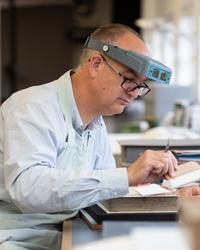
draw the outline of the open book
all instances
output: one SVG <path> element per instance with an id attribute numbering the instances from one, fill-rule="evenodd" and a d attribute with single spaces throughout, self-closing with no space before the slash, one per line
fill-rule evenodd
<path id="1" fill-rule="evenodd" d="M 177 220 L 180 207 L 179 195 L 176 189 L 177 188 L 196 181 L 200 180 L 200 165 L 196 162 L 191 161 L 186 163 L 179 165 L 177 171 L 175 172 L 176 176 L 172 178 L 164 179 L 162 186 L 155 184 L 148 184 L 129 187 L 129 192 L 126 196 L 102 201 L 81 211 L 85 219 L 91 228 L 95 226 L 96 228 L 96 224 L 101 224 L 105 220 L 119 220 L 152 221 L 164 221 Z"/>
<path id="2" fill-rule="evenodd" d="M 142 196 L 136 192 L 131 195 L 102 201 L 96 204 L 81 210 L 82 216 L 88 225 L 92 228 L 97 228 L 103 221 L 110 220 L 137 221 L 174 221 L 178 219 L 178 212 L 180 208 L 179 203 L 179 195 L 172 191 L 168 193 L 146 196 Z"/>
<path id="3" fill-rule="evenodd" d="M 200 181 L 200 166 L 197 162 L 191 161 L 189 162 L 184 163 L 180 165 L 179 165 L 174 177 L 168 177 L 163 181 L 162 186 L 167 188 L 169 189 L 173 189 L 181 187 L 190 183 Z"/>

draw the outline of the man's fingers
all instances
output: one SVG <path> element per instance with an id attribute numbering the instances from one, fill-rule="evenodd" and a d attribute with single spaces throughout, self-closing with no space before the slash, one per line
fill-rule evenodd
<path id="1" fill-rule="evenodd" d="M 146 150 L 136 161 L 129 166 L 128 171 L 129 183 L 131 184 L 146 183 L 150 181 L 155 181 L 168 174 L 171 178 L 174 174 L 174 171 L 177 165 L 177 163 L 176 159 L 172 153 L 170 151 L 166 152 L 160 151 Z"/>
<path id="2" fill-rule="evenodd" d="M 171 158 L 169 158 L 168 170 L 168 174 L 170 177 L 174 177 L 175 175 L 174 167 L 175 169 L 175 167 Z"/>
<path id="3" fill-rule="evenodd" d="M 195 185 L 194 186 L 190 186 L 181 188 L 179 191 L 180 195 L 182 196 L 189 197 L 193 197 L 194 195 L 195 199 L 197 196 L 199 199 L 200 195 L 200 187 Z"/>
<path id="4" fill-rule="evenodd" d="M 165 156 L 163 156 L 163 161 L 165 165 L 165 171 L 163 171 L 163 175 L 166 175 L 170 177 L 174 177 L 175 175 L 175 171 L 177 167 L 177 161 L 173 154 L 172 155 L 171 151 L 166 151 L 168 152 L 164 152 Z"/>
<path id="5" fill-rule="evenodd" d="M 153 168 L 152 173 L 154 173 L 156 174 L 160 177 L 167 175 L 167 176 L 172 177 L 175 175 L 175 170 L 177 166 L 177 161 L 173 154 L 169 151 L 167 152 L 158 152 L 160 153 L 155 159 L 155 164 Z"/>
<path id="6" fill-rule="evenodd" d="M 170 153 L 170 158 L 174 167 L 174 170 L 177 170 L 177 166 L 178 166 L 177 160 L 171 151 L 168 151 L 169 155 Z"/>
<path id="7" fill-rule="evenodd" d="M 171 151 L 166 152 L 168 153 L 169 157 L 169 161 L 170 161 L 168 173 L 170 177 L 174 177 L 175 176 L 175 172 L 177 169 L 178 163 L 177 165 L 177 160 L 174 155 L 173 155 Z"/>

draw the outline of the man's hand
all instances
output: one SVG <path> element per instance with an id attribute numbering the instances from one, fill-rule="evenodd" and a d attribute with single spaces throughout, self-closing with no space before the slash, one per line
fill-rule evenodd
<path id="1" fill-rule="evenodd" d="M 177 161 L 173 154 L 169 151 L 165 152 L 164 151 L 160 151 L 146 150 L 137 160 L 128 167 L 128 173 L 129 185 L 133 185 L 147 183 L 151 183 L 165 176 L 166 174 L 173 178 L 174 175 L 174 171 L 176 170 L 177 166 Z"/>
<path id="2" fill-rule="evenodd" d="M 184 187 L 179 190 L 180 195 L 184 197 L 191 197 L 195 196 L 193 197 L 199 197 L 200 199 L 200 187 L 198 185 L 194 185 L 192 186 Z"/>

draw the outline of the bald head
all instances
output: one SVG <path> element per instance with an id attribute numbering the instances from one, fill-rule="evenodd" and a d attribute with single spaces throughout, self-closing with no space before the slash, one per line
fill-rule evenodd
<path id="1" fill-rule="evenodd" d="M 142 39 L 138 36 L 133 33 L 129 32 L 126 32 L 125 34 L 117 39 L 115 43 L 118 47 L 126 50 L 138 52 L 145 55 L 149 55 L 149 52 L 146 45 Z"/>
<path id="2" fill-rule="evenodd" d="M 134 30 L 127 26 L 120 24 L 109 24 L 100 27 L 93 32 L 90 36 L 91 37 L 96 39 L 102 42 L 109 43 L 113 45 L 115 45 L 126 50 L 129 50 L 138 52 L 146 55 L 150 54 L 144 42 L 137 32 L 134 31 Z M 80 64 L 82 64 L 86 62 L 89 58 L 92 52 L 92 50 L 85 48 L 82 53 L 80 60 Z"/>

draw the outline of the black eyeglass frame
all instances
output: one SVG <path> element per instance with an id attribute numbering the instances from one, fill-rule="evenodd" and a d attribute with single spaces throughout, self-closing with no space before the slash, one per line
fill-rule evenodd
<path id="1" fill-rule="evenodd" d="M 138 97 L 139 95 L 140 97 L 144 96 L 151 91 L 151 88 L 147 85 L 145 81 L 143 81 L 139 84 L 136 82 L 130 79 L 125 77 L 122 73 L 117 70 L 116 69 L 110 62 L 108 62 L 106 58 L 102 55 L 100 55 L 106 64 L 115 72 L 121 77 L 123 78 L 123 80 L 121 84 L 121 87 L 127 92 L 131 92 L 137 90 L 135 89 L 139 89 Z M 130 88 L 125 88 L 124 85 L 126 82 L 130 82 L 126 84 L 132 85 L 137 85 Z M 146 91 L 144 93 L 140 93 L 141 88 L 142 89 Z"/>

